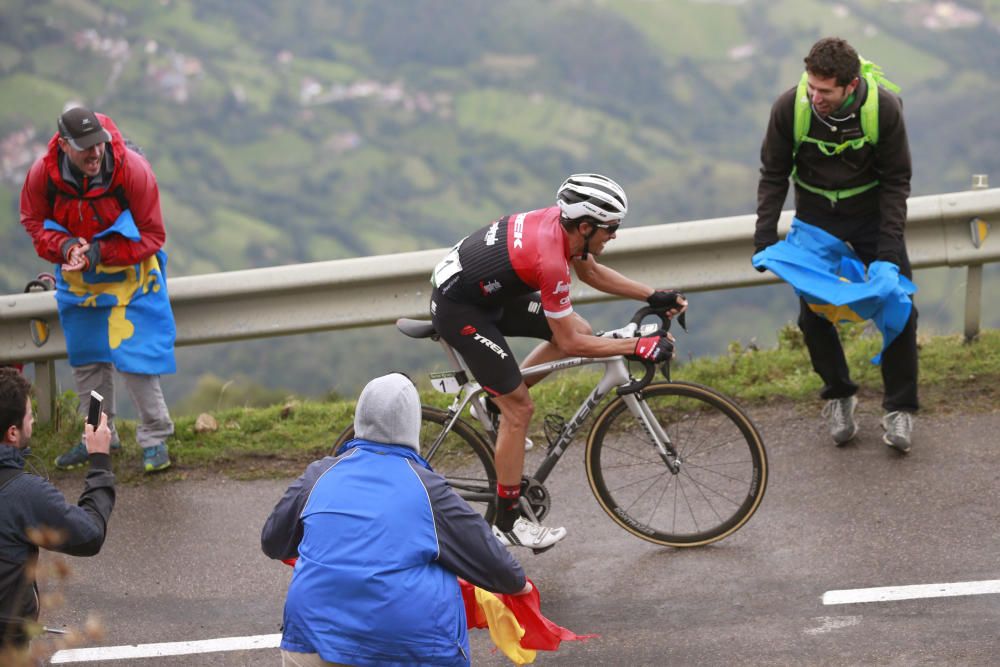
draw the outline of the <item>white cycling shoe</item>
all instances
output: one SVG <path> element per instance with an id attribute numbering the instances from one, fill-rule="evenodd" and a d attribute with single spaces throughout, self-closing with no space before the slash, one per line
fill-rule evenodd
<path id="1" fill-rule="evenodd" d="M 507 532 L 502 531 L 494 525 L 492 529 L 495 536 L 504 546 L 521 546 L 533 549 L 537 553 L 549 549 L 564 538 L 567 533 L 565 527 L 550 528 L 530 521 L 520 516 L 515 522 L 512 530 Z"/>

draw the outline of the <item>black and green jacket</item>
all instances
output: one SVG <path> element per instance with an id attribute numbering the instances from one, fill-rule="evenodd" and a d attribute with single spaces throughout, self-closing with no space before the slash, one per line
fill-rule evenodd
<path id="1" fill-rule="evenodd" d="M 870 220 L 879 227 L 867 233 L 878 233 L 878 258 L 899 264 L 905 252 L 904 234 L 912 168 L 901 102 L 893 92 L 878 87 L 879 137 L 877 144 L 866 143 L 858 149 L 849 149 L 835 155 L 825 155 L 814 143 L 804 142 L 796 150 L 794 136 L 794 117 L 797 85 L 784 92 L 774 103 L 762 145 L 756 228 L 754 244 L 759 249 L 777 242 L 777 224 L 788 190 L 790 177 L 794 167 L 799 179 L 818 189 L 839 190 L 855 188 L 878 180 L 878 186 L 860 194 L 835 201 L 796 185 L 795 190 L 796 216 L 845 240 L 857 230 L 857 221 Z M 861 124 L 860 109 L 868 93 L 868 82 L 862 77 L 851 105 L 826 118 L 812 117 L 808 135 L 818 140 L 837 144 L 865 136 Z"/>

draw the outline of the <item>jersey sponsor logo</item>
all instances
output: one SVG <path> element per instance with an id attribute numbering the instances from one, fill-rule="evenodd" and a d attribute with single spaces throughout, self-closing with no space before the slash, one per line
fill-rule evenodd
<path id="1" fill-rule="evenodd" d="M 523 236 L 524 222 L 526 214 L 523 213 L 516 216 L 514 223 L 514 232 L 513 230 L 514 239 L 513 248 L 523 248 Z"/>
<path id="2" fill-rule="evenodd" d="M 467 336 L 475 334 L 477 330 L 474 326 L 470 325 L 465 325 L 460 331 L 460 335 Z"/>
<path id="3" fill-rule="evenodd" d="M 570 289 L 570 283 L 565 283 L 561 280 L 559 280 L 553 292 L 553 294 L 557 295 L 561 293 L 569 293 Z"/>
<path id="4" fill-rule="evenodd" d="M 488 281 L 481 281 L 479 284 L 481 291 L 484 296 L 488 296 L 502 288 L 501 283 L 496 279 Z"/>
<path id="5" fill-rule="evenodd" d="M 476 333 L 474 338 L 476 341 L 481 343 L 496 354 L 502 359 L 506 359 L 508 355 L 500 346 L 493 341 L 485 337 L 480 334 Z"/>
<path id="6" fill-rule="evenodd" d="M 495 244 L 497 240 L 498 229 L 499 225 L 499 221 L 495 221 L 489 228 L 484 238 L 484 241 L 487 246 L 491 246 Z"/>

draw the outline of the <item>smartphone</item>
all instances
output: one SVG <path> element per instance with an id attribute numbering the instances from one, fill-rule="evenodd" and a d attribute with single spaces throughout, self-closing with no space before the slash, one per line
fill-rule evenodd
<path id="1" fill-rule="evenodd" d="M 100 422 L 103 405 L 103 396 L 95 391 L 90 391 L 90 397 L 89 408 L 88 412 L 87 423 L 91 425 L 96 429 Z"/>

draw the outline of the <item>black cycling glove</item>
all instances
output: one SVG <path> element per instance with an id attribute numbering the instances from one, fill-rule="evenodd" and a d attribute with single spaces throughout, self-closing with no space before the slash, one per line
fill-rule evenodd
<path id="1" fill-rule="evenodd" d="M 685 298 L 684 294 L 676 290 L 671 290 L 667 291 L 657 290 L 652 293 L 646 300 L 650 307 L 658 311 L 665 312 L 672 310 L 678 310 L 682 307 L 677 300 Z"/>

